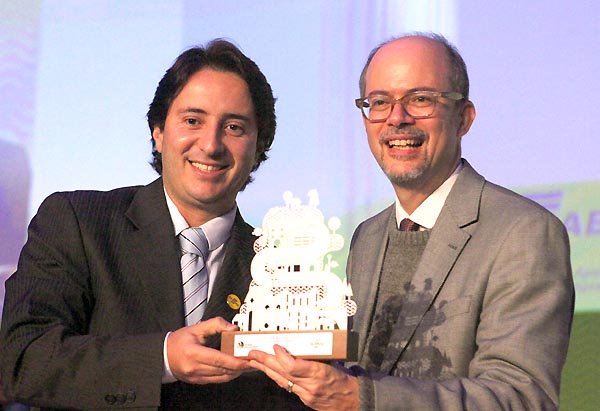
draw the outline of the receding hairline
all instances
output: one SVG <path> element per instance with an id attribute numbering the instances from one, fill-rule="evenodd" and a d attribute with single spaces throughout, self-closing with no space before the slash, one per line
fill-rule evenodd
<path id="1" fill-rule="evenodd" d="M 402 41 L 412 40 L 423 41 L 439 47 L 443 50 L 448 65 L 449 73 L 449 81 L 454 86 L 468 99 L 469 91 L 469 83 L 468 74 L 465 62 L 457 48 L 447 39 L 443 35 L 432 32 L 411 32 L 390 38 L 382 42 L 372 49 L 366 61 L 360 76 L 359 83 L 359 91 L 362 98 L 366 89 L 366 75 L 373 59 L 381 50 Z"/>

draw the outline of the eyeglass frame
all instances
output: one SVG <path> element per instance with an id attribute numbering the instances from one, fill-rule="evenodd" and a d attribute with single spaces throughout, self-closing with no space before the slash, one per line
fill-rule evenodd
<path id="1" fill-rule="evenodd" d="M 465 96 L 461 93 L 453 91 L 448 91 L 442 92 L 426 90 L 415 90 L 410 92 L 399 98 L 393 99 L 390 102 L 391 105 L 387 117 L 380 119 L 374 119 L 376 120 L 369 119 L 364 110 L 365 101 L 369 96 L 355 99 L 355 106 L 360 109 L 364 119 L 372 123 L 379 123 L 387 121 L 389 117 L 392 113 L 395 105 L 399 103 L 407 114 L 414 119 L 422 119 L 429 118 L 434 115 L 437 102 L 439 97 L 447 98 L 456 101 L 464 100 Z M 410 95 L 418 94 L 421 93 L 425 93 L 433 97 L 433 105 L 431 113 L 425 116 L 415 116 L 410 114 L 402 101 Z"/>

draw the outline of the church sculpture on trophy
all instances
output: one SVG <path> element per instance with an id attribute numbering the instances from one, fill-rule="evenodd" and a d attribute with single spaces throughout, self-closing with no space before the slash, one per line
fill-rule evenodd
<path id="1" fill-rule="evenodd" d="M 240 306 L 232 322 L 240 327 L 240 331 L 222 333 L 221 350 L 237 357 L 245 358 L 250 350 L 256 349 L 273 354 L 273 344 L 284 346 L 292 355 L 301 358 L 335 360 L 350 360 L 355 358 L 357 335 L 348 329 L 348 318 L 356 313 L 357 307 L 352 298 L 352 287 L 332 270 L 340 266 L 329 253 L 343 249 L 344 238 L 336 232 L 342 223 L 338 217 L 329 218 L 327 222 L 318 207 L 319 201 L 317 190 L 310 190 L 308 205 L 304 205 L 288 191 L 284 193 L 285 206 L 271 208 L 263 218 L 263 227 L 255 229 L 254 234 L 258 236 L 254 244 L 256 254 L 251 263 L 252 281 L 243 304 L 235 296 L 231 296 L 230 306 Z"/>

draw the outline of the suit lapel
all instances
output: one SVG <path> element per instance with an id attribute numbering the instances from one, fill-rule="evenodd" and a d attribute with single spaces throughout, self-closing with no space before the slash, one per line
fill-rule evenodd
<path id="1" fill-rule="evenodd" d="M 256 237 L 252 233 L 252 227 L 246 224 L 238 211 L 233 227 L 232 234 L 226 245 L 223 263 L 217 276 L 203 319 L 206 319 L 220 316 L 231 322 L 238 309 L 232 309 L 227 303 L 227 296 L 234 294 L 243 301 L 248 291 L 251 280 L 251 274 L 250 269 L 251 261 L 254 256 L 253 243 Z"/>
<path id="2" fill-rule="evenodd" d="M 451 191 L 432 231 L 420 262 L 411 283 L 417 290 L 421 290 L 418 304 L 406 304 L 402 309 L 402 313 L 391 336 L 381 367 L 382 372 L 389 373 L 398 360 L 416 331 L 417 327 L 427 321 L 435 322 L 436 318 L 429 318 L 428 313 L 436 311 L 429 311 L 440 290 L 444 286 L 452 286 L 445 284 L 446 279 L 455 263 L 471 237 L 463 228 L 477 220 L 484 179 L 475 172 L 465 160 L 464 167 Z"/>
<path id="3" fill-rule="evenodd" d="M 388 238 L 387 225 L 394 212 L 393 205 L 371 219 L 359 229 L 364 230 L 360 235 L 361 241 L 351 245 L 351 253 L 348 267 L 352 269 L 348 271 L 348 278 L 354 293 L 354 299 L 358 305 L 357 313 L 351 319 L 353 325 L 352 329 L 359 334 L 358 353 L 358 363 L 362 362 L 366 341 L 374 313 L 375 305 L 381 274 L 382 265 Z"/>
<path id="4" fill-rule="evenodd" d="M 136 194 L 126 214 L 135 227 L 126 241 L 129 246 L 125 258 L 128 263 L 130 274 L 138 277 L 148 299 L 149 317 L 155 318 L 162 330 L 171 330 L 181 327 L 184 323 L 182 303 L 183 295 L 181 280 L 178 245 L 173 226 L 166 202 L 161 178 L 149 185 L 141 188 Z"/>
<path id="5" fill-rule="evenodd" d="M 147 186 L 140 188 L 134 197 L 126 214 L 135 227 L 126 240 L 128 248 L 125 252 L 125 266 L 129 275 L 137 276 L 148 300 L 149 316 L 154 317 L 162 330 L 172 330 L 184 326 L 183 297 L 179 256 L 179 246 L 166 202 L 161 178 Z M 252 227 L 245 222 L 238 211 L 233 227 L 231 236 L 226 245 L 223 263 L 218 275 L 208 304 L 203 319 L 221 316 L 230 322 L 237 311 L 227 306 L 227 295 L 236 294 L 242 301 L 247 293 L 251 279 L 250 266 L 254 253 L 252 246 L 255 238 L 252 233 Z"/>

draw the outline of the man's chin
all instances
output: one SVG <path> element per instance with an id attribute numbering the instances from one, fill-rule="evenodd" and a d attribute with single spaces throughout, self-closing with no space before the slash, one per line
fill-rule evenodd
<path id="1" fill-rule="evenodd" d="M 420 180 L 423 175 L 423 169 L 416 169 L 403 172 L 391 172 L 393 171 L 384 172 L 392 184 L 400 186 L 412 186 L 419 183 Z"/>

